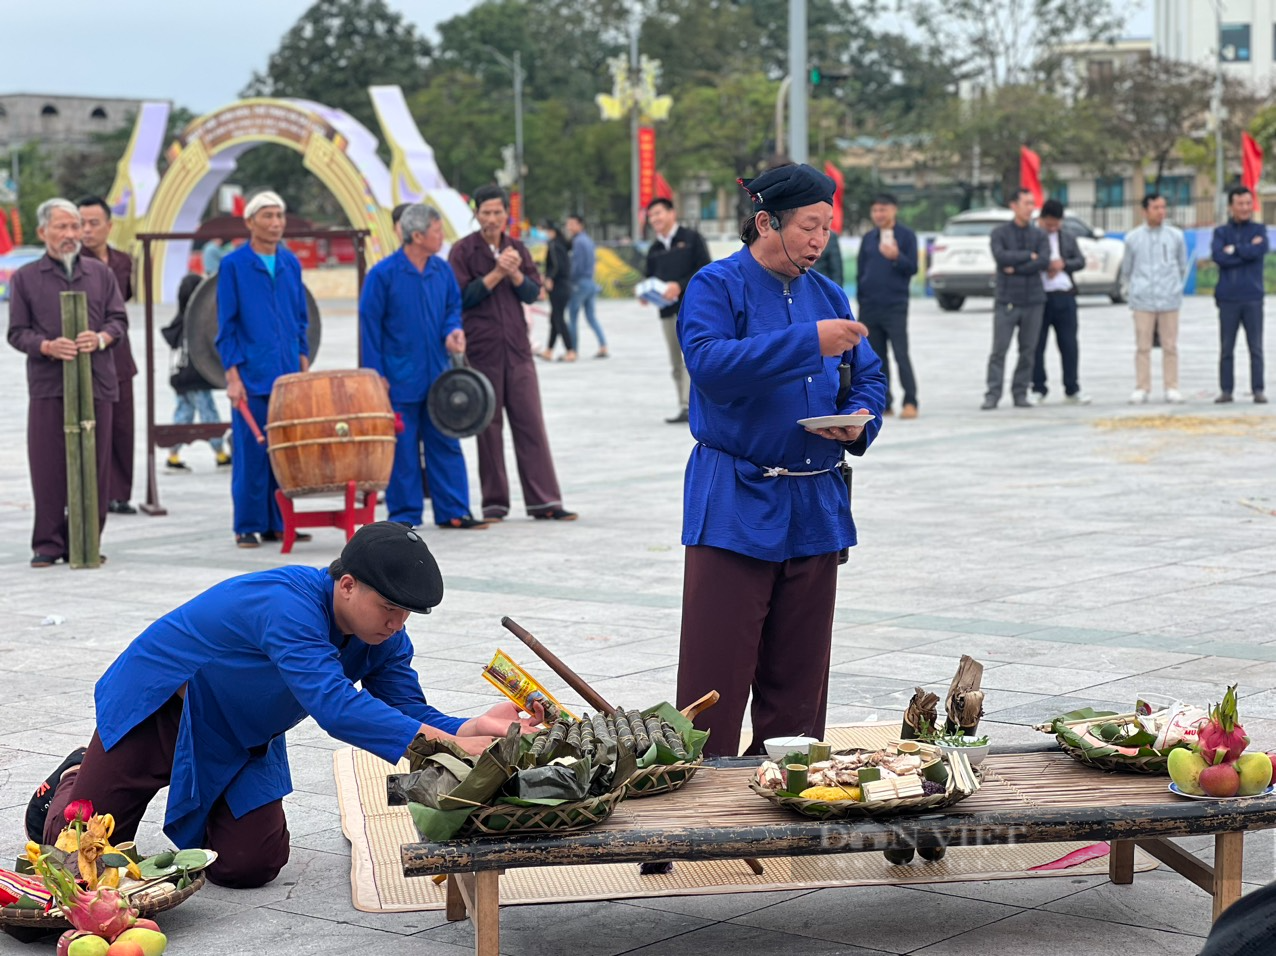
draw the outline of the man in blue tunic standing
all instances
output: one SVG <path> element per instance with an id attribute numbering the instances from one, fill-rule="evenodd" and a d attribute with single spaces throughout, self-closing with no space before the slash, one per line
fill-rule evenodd
<path id="1" fill-rule="evenodd" d="M 461 293 L 449 264 L 437 257 L 444 240 L 442 218 L 434 208 L 416 203 L 407 207 L 400 218 L 402 249 L 375 265 L 368 273 L 359 302 L 361 364 L 378 372 L 386 383 L 393 408 L 403 422 L 403 431 L 398 435 L 392 472 L 385 496 L 390 520 L 413 526 L 421 524 L 423 515 L 422 444 L 430 480 L 434 522 L 441 528 L 484 529 L 488 525 L 470 515 L 468 479 L 459 440 L 439 433 L 430 419 L 426 401 L 431 384 L 450 367 L 449 353 L 464 353 L 466 343 L 461 321 Z"/>
<path id="2" fill-rule="evenodd" d="M 266 190 L 249 199 L 244 214 L 251 240 L 222 259 L 217 278 L 218 333 L 216 343 L 226 374 L 228 398 L 232 408 L 232 491 L 236 544 L 242 548 L 257 548 L 262 541 L 280 541 L 284 525 L 275 498 L 277 487 L 265 444 L 259 444 L 239 406 L 244 401 L 259 427 L 265 428 L 271 389 L 279 376 L 309 369 L 308 313 L 299 260 L 281 244 L 286 222 L 286 205 L 276 193 Z M 297 541 L 310 540 L 310 534 L 297 533 Z"/>
<path id="3" fill-rule="evenodd" d="M 418 736 L 449 740 L 469 753 L 478 753 L 516 722 L 528 733 L 544 714 L 521 718 L 513 703 L 499 703 L 480 716 L 467 719 L 444 715 L 427 703 L 412 665 L 413 645 L 404 628 L 410 612 L 427 613 L 443 599 L 443 581 L 433 557 L 418 533 L 391 521 L 361 527 L 328 569 L 292 566 L 235 577 L 212 588 L 151 624 L 109 667 L 95 687 L 97 728 L 87 749 L 68 758 L 31 802 L 26 820 L 30 837 L 52 845 L 64 824 L 63 810 L 71 800 L 90 800 L 97 811 L 115 816 L 114 842 L 132 840 L 149 802 L 162 787 L 170 787 L 163 830 L 178 848 L 206 847 L 219 853 L 207 874 L 218 885 L 255 888 L 273 880 L 289 859 L 289 834 L 281 799 L 292 790 L 283 734 L 310 715 L 329 734 L 394 764 Z"/>
<path id="4" fill-rule="evenodd" d="M 878 432 L 887 388 L 880 361 L 864 339 L 866 327 L 851 319 L 849 301 L 840 287 L 812 269 L 829 241 L 834 182 L 808 165 L 785 165 L 742 184 L 752 198 L 754 212 L 741 229 L 745 248 L 700 270 L 690 282 L 678 319 L 678 332 L 692 384 L 689 425 L 697 441 L 685 471 L 683 542 L 686 549 L 677 700 L 682 707 L 715 688 L 722 700 L 696 721 L 711 732 L 708 746 L 715 755 L 737 754 L 742 719 L 750 691 L 753 739 L 747 754 L 761 754 L 765 738 L 782 735 L 823 736 L 839 552 L 857 543 L 847 487 L 838 468 L 845 452 L 861 456 Z M 865 425 L 805 428 L 797 420 L 858 411 L 874 415 Z"/>

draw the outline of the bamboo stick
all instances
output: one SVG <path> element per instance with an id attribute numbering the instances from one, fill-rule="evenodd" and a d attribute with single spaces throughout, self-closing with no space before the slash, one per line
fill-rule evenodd
<path id="1" fill-rule="evenodd" d="M 72 569 L 85 567 L 84 536 L 84 503 L 79 388 L 78 354 L 75 360 L 63 363 L 63 392 L 68 518 L 68 559 Z M 84 293 L 64 292 L 60 294 L 60 305 L 62 336 L 72 340 L 76 339 L 78 302 L 84 298 Z"/>
<path id="2" fill-rule="evenodd" d="M 527 631 L 507 616 L 502 618 L 501 624 L 530 648 L 593 708 L 606 714 L 616 714 L 617 709 L 611 705 L 595 690 Z"/>
<path id="3" fill-rule="evenodd" d="M 92 375 L 92 353 L 78 353 L 76 363 L 79 379 L 79 404 L 83 508 L 84 564 L 85 568 L 98 568 L 100 564 L 100 541 L 99 494 L 104 491 L 98 487 L 96 420 Z M 76 335 L 88 331 L 87 296 L 83 293 L 75 293 Z"/>

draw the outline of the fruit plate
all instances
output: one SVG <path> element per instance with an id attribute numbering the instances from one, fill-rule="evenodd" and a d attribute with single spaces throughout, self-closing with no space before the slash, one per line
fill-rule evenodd
<path id="1" fill-rule="evenodd" d="M 1238 795 L 1230 797 L 1217 797 L 1204 794 L 1191 794 L 1183 791 L 1174 783 L 1170 783 L 1168 787 L 1169 791 L 1177 796 L 1197 800 L 1217 801 L 1250 799 L 1268 796 L 1276 792 L 1276 786 L 1269 786 L 1261 793 L 1246 795 Z"/>

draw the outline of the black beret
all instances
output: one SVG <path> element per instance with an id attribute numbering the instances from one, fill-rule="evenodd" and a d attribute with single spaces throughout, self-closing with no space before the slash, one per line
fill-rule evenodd
<path id="1" fill-rule="evenodd" d="M 836 184 L 828 175 L 806 164 L 793 164 L 770 169 L 751 180 L 737 179 L 738 184 L 747 191 L 754 204 L 755 211 L 779 211 L 793 209 L 821 202 L 832 204 Z"/>
<path id="2" fill-rule="evenodd" d="M 426 613 L 441 602 L 443 594 L 443 581 L 437 564 L 424 541 L 417 532 L 398 522 L 382 521 L 362 526 L 345 546 L 338 561 L 340 569 L 376 591 L 393 604 L 415 613 Z"/>

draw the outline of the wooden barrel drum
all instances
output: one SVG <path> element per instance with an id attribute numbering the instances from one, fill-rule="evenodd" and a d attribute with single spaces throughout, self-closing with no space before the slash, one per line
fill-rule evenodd
<path id="1" fill-rule="evenodd" d="M 281 376 L 274 384 L 269 402 L 267 432 L 269 459 L 278 484 L 288 499 L 305 495 L 345 493 L 349 481 L 355 481 L 360 492 L 385 490 L 391 474 L 396 440 L 394 413 L 380 376 L 370 369 L 298 373 Z"/>

